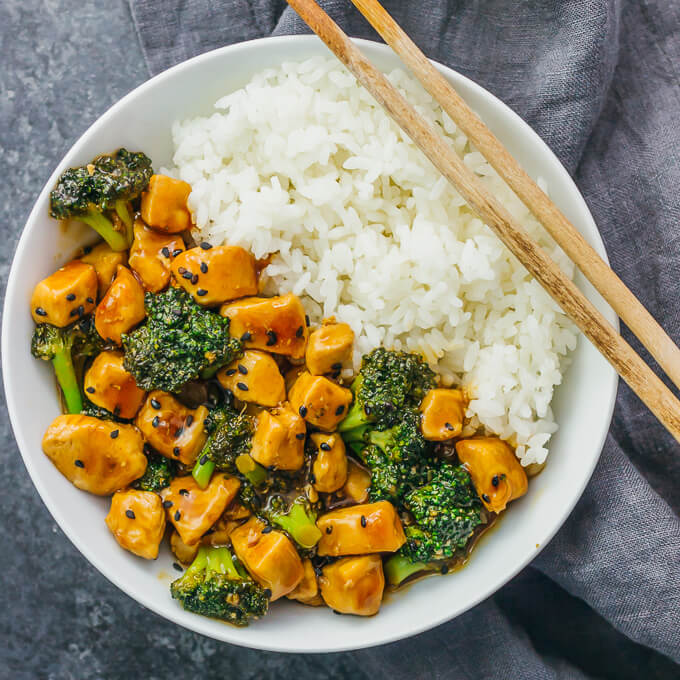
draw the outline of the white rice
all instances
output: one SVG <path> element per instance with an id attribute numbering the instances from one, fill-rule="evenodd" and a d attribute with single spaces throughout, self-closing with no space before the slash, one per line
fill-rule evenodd
<path id="1" fill-rule="evenodd" d="M 258 258 L 277 253 L 263 273 L 266 292 L 301 294 L 314 320 L 333 315 L 351 325 L 356 335 L 354 363 L 358 367 L 362 355 L 378 345 L 421 352 L 442 377 L 444 385 L 461 385 L 469 390 L 471 429 L 481 426 L 512 442 L 523 465 L 545 461 L 548 439 L 557 428 L 550 406 L 554 388 L 561 380 L 566 356 L 576 343 L 575 330 L 556 305 L 411 142 L 335 59 L 316 58 L 259 73 L 242 89 L 220 99 L 212 116 L 177 122 L 173 129 L 175 174 L 193 186 L 190 202 L 200 240 L 245 246 Z M 438 123 L 451 145 L 571 277 L 572 264 L 431 97 L 404 72 L 396 70 L 388 76 L 422 114 Z"/>

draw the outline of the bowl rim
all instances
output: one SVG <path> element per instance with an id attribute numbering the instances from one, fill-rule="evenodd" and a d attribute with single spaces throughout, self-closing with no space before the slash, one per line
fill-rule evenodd
<path id="1" fill-rule="evenodd" d="M 257 641 L 238 639 L 238 629 L 225 625 L 220 629 L 225 634 L 216 636 L 210 627 L 214 620 L 196 616 L 180 621 L 141 592 L 131 593 L 115 572 L 107 567 L 104 559 L 97 554 L 71 530 L 69 521 L 59 505 L 52 499 L 48 488 L 41 480 L 32 462 L 27 442 L 19 426 L 18 407 L 7 376 L 10 359 L 6 350 L 11 332 L 7 314 L 10 302 L 16 296 L 18 256 L 26 249 L 27 233 L 38 217 L 40 207 L 59 175 L 68 164 L 66 160 L 85 138 L 105 126 L 118 110 L 142 93 L 190 66 L 194 66 L 223 54 L 254 49 L 263 44 L 295 42 L 314 43 L 320 40 L 314 35 L 286 35 L 260 38 L 236 43 L 205 52 L 166 69 L 135 87 L 105 111 L 78 137 L 61 159 L 38 195 L 25 223 L 13 255 L 5 291 L 1 340 L 3 383 L 10 423 L 19 450 L 32 482 L 44 504 L 60 528 L 85 559 L 122 592 L 164 619 L 215 640 L 254 649 L 290 653 L 331 653 L 379 646 L 414 636 L 454 619 L 494 594 L 530 563 L 545 547 L 563 525 L 582 495 L 600 458 L 612 418 L 618 386 L 618 375 L 612 370 L 608 388 L 608 399 L 597 444 L 598 455 L 594 456 L 581 485 L 554 526 L 541 537 L 540 546 L 500 579 L 480 589 L 479 593 L 465 608 L 404 630 L 368 636 L 362 644 L 340 644 L 328 645 L 328 641 L 314 648 L 277 645 L 276 639 Z M 587 216 L 595 227 L 595 248 L 608 264 L 609 260 L 600 232 L 580 191 L 562 163 L 533 128 L 505 103 L 488 90 L 454 69 L 431 59 L 435 67 L 446 75 L 486 98 L 502 110 L 503 116 L 520 125 L 531 144 L 541 147 L 546 152 L 563 182 L 575 188 Z M 383 43 L 365 39 L 351 38 L 355 44 L 391 53 L 391 48 Z M 619 319 L 609 307 L 604 315 L 619 331 Z M 579 343 L 586 340 L 579 332 Z M 402 63 L 400 67 L 409 72 Z"/>

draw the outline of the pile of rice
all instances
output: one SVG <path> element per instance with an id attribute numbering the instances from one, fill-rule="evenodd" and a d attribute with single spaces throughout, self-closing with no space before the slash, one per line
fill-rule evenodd
<path id="1" fill-rule="evenodd" d="M 351 325 L 356 335 L 354 365 L 359 367 L 361 355 L 380 345 L 422 353 L 442 377 L 443 385 L 462 385 L 469 390 L 471 429 L 481 426 L 514 444 L 523 465 L 545 462 L 547 441 L 557 428 L 550 407 L 554 387 L 561 382 L 566 356 L 576 343 L 574 328 L 545 292 L 478 218 L 415 146 L 336 59 L 316 58 L 260 72 L 242 89 L 220 99 L 212 116 L 177 122 L 173 129 L 175 175 L 193 185 L 190 201 L 200 240 L 242 245 L 259 258 L 276 253 L 264 272 L 266 292 L 300 294 L 315 321 L 331 315 Z M 571 276 L 571 263 L 445 113 L 416 82 L 397 69 L 388 76 L 421 113 L 436 123 L 467 165 L 488 184 L 514 216 Z"/>

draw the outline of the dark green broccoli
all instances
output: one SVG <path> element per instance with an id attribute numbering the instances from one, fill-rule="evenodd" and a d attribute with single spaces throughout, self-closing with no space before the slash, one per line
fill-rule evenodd
<path id="1" fill-rule="evenodd" d="M 176 391 L 190 380 L 198 378 L 202 371 L 229 363 L 242 354 L 242 343 L 229 335 L 229 320 L 212 311 L 199 306 L 186 291 L 178 287 L 171 287 L 157 294 L 149 293 L 145 294 L 146 322 L 131 333 L 123 335 L 122 340 L 125 353 L 124 366 L 134 377 L 138 385 L 145 390 L 157 389 L 170 392 Z"/>
<path id="2" fill-rule="evenodd" d="M 351 387 L 355 399 L 347 415 L 339 425 L 338 430 L 343 433 L 372 422 L 377 429 L 386 429 L 400 422 L 403 409 L 417 407 L 427 391 L 436 385 L 435 375 L 420 355 L 378 348 L 363 357 L 361 368 Z"/>
<path id="3" fill-rule="evenodd" d="M 138 197 L 146 187 L 153 172 L 151 161 L 145 154 L 120 149 L 110 155 L 106 154 L 95 158 L 89 165 L 68 169 L 62 174 L 50 196 L 50 215 L 57 219 L 75 218 L 86 223 L 101 235 L 113 250 L 122 251 L 128 248 L 132 241 L 132 216 L 127 202 Z M 115 222 L 122 223 L 122 228 L 117 227 Z"/>
<path id="4" fill-rule="evenodd" d="M 112 346 L 108 343 L 100 336 L 95 327 L 94 319 L 94 315 L 89 315 L 76 324 L 76 333 L 74 337 L 73 350 L 72 354 L 75 359 L 82 358 L 93 357 Z"/>
<path id="5" fill-rule="evenodd" d="M 143 476 L 133 482 L 131 486 L 136 489 L 147 491 L 158 492 L 169 485 L 177 473 L 177 467 L 176 462 L 158 454 L 150 452 L 147 456 L 147 467 Z"/>
<path id="6" fill-rule="evenodd" d="M 220 619 L 238 626 L 247 626 L 251 620 L 260 618 L 267 613 L 270 594 L 250 578 L 241 565 L 235 562 L 231 551 L 225 547 L 213 548 L 202 546 L 193 562 L 183 575 L 171 584 L 171 593 L 173 598 L 179 600 L 185 610 L 201 615 Z"/>
<path id="7" fill-rule="evenodd" d="M 31 343 L 31 352 L 35 358 L 51 361 L 69 413 L 80 413 L 83 407 L 82 393 L 73 363 L 72 352 L 75 339 L 79 332 L 77 323 L 63 328 L 59 328 L 47 323 L 38 324 L 34 332 Z"/>
<path id="8" fill-rule="evenodd" d="M 212 410 L 207 416 L 204 427 L 209 436 L 202 450 L 198 456 L 192 473 L 197 483 L 203 488 L 207 486 L 215 468 L 232 473 L 241 472 L 237 459 L 241 456 L 247 456 L 250 450 L 254 428 L 252 418 L 243 412 L 239 413 L 231 405 L 224 405 Z M 256 484 L 262 476 L 267 474 L 264 469 L 251 459 L 252 465 L 245 475 L 251 482 Z"/>
<path id="9" fill-rule="evenodd" d="M 125 420 L 121 418 L 116 414 L 108 410 L 93 403 L 85 396 L 83 399 L 83 406 L 80 412 L 81 414 L 105 420 L 124 423 L 129 423 L 131 420 Z"/>
<path id="10" fill-rule="evenodd" d="M 463 466 L 440 463 L 438 467 L 431 471 L 431 478 L 428 483 L 414 489 L 405 495 L 403 505 L 412 515 L 416 523 L 405 527 L 407 542 L 399 552 L 413 562 L 429 562 L 451 558 L 465 547 L 477 527 L 486 522 L 486 516 L 468 473 Z"/>
<path id="11" fill-rule="evenodd" d="M 282 529 L 303 549 L 311 549 L 317 544 L 322 535 L 316 524 L 317 514 L 316 510 L 306 497 L 302 495 L 291 501 L 280 495 L 273 495 L 268 500 L 266 506 L 260 515 L 270 523 L 275 525 Z"/>

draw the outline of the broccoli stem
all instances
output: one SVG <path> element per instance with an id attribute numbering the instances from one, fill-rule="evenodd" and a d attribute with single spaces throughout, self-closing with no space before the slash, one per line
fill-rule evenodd
<path id="1" fill-rule="evenodd" d="M 71 355 L 71 346 L 56 352 L 52 360 L 52 364 L 59 384 L 63 392 L 68 412 L 72 414 L 81 412 L 83 408 L 83 403 L 81 391 L 78 383 Z"/>
<path id="2" fill-rule="evenodd" d="M 354 401 L 346 416 L 339 424 L 337 430 L 342 433 L 364 426 L 368 423 L 368 419 L 363 408 L 356 398 Z"/>
<path id="3" fill-rule="evenodd" d="M 237 470 L 247 478 L 250 483 L 257 487 L 261 485 L 266 480 L 267 472 L 265 468 L 254 460 L 249 454 L 241 454 L 236 458 L 235 463 Z"/>
<path id="4" fill-rule="evenodd" d="M 202 548 L 199 549 L 199 555 L 201 550 L 205 550 L 205 558 L 208 572 L 219 573 L 226 575 L 229 579 L 236 580 L 241 580 L 241 576 L 236 568 L 234 564 L 232 555 L 229 549 L 225 547 Z"/>
<path id="5" fill-rule="evenodd" d="M 307 513 L 303 503 L 294 502 L 287 514 L 273 515 L 270 518 L 271 522 L 277 525 L 283 529 L 303 548 L 309 549 L 315 546 L 322 536 L 321 532 L 316 525 L 314 518 L 310 517 Z"/>
<path id="6" fill-rule="evenodd" d="M 431 570 L 425 562 L 412 562 L 407 558 L 398 554 L 394 554 L 387 559 L 384 564 L 384 570 L 388 583 L 395 586 L 399 585 L 410 576 L 418 572 Z"/>
<path id="7" fill-rule="evenodd" d="M 113 223 L 102 213 L 94 209 L 77 218 L 86 223 L 102 236 L 109 246 L 115 251 L 124 251 L 130 246 L 127 238 L 127 234 L 117 231 L 114 227 Z"/>
<path id="8" fill-rule="evenodd" d="M 127 201 L 120 199 L 115 202 L 115 210 L 117 214 L 126 227 L 126 233 L 128 244 L 132 243 L 133 237 L 133 221 L 129 210 Z"/>
<path id="9" fill-rule="evenodd" d="M 215 468 L 215 463 L 209 459 L 206 462 L 202 463 L 203 456 L 200 456 L 196 462 L 192 471 L 192 476 L 201 489 L 205 489 L 209 483 Z"/>

